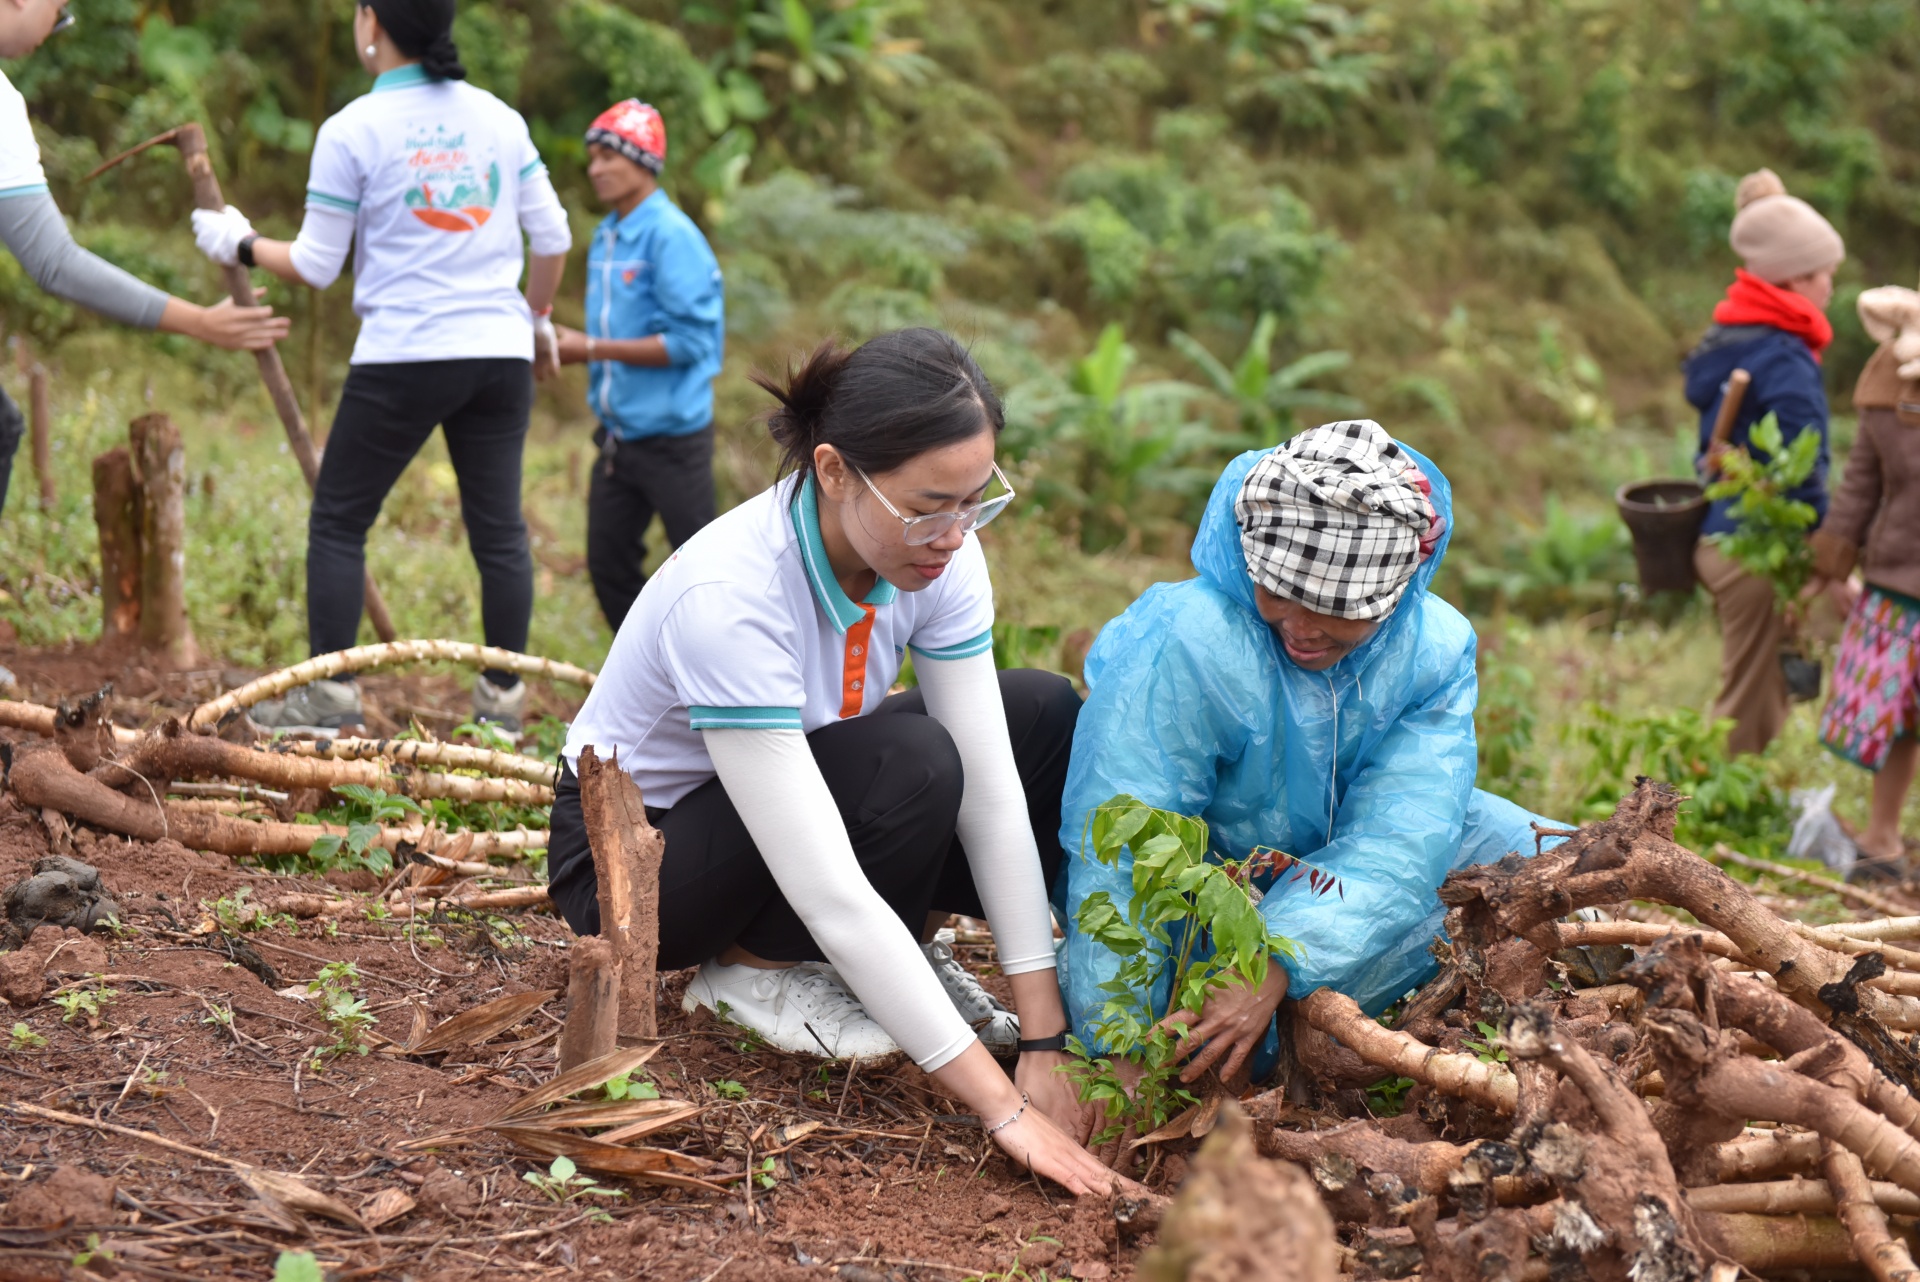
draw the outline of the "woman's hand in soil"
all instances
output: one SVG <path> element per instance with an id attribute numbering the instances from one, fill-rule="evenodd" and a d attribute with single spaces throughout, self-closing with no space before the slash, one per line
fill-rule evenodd
<path id="1" fill-rule="evenodd" d="M 1076 1196 L 1104 1196 L 1111 1192 L 1139 1192 L 1140 1186 L 1111 1169 L 1030 1102 L 1016 1121 L 994 1132 L 992 1137 L 1011 1158 L 1035 1173 L 1058 1182 Z M 986 1122 L 990 1126 L 1003 1119 Z"/>
<path id="2" fill-rule="evenodd" d="M 1073 1060 L 1063 1052 L 1042 1052 L 1027 1052 L 1019 1056 L 1014 1075 L 1015 1084 L 1028 1095 L 1034 1108 L 1038 1109 L 1083 1145 L 1092 1132 L 1093 1111 L 1081 1101 L 1077 1087 L 1065 1071 Z"/>
<path id="3" fill-rule="evenodd" d="M 1193 1055 L 1180 1078 L 1190 1084 L 1218 1063 L 1221 1080 L 1231 1079 L 1259 1047 L 1288 988 L 1289 973 L 1276 962 L 1270 961 L 1264 981 L 1256 987 L 1237 974 L 1210 995 L 1199 1014 L 1179 1010 L 1163 1021 L 1163 1025 L 1181 1036 L 1182 1048 Z"/>

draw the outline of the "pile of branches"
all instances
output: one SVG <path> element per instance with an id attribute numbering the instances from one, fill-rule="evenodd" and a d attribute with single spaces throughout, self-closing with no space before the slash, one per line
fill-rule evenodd
<path id="1" fill-rule="evenodd" d="M 0 763 L 6 790 L 19 806 L 44 819 L 57 849 L 73 824 L 145 841 L 173 840 L 192 849 L 252 858 L 306 854 L 323 838 L 353 839 L 430 870 L 410 888 L 431 892 L 455 878 L 499 873 L 487 860 L 517 860 L 547 847 L 546 829 L 454 832 L 425 818 L 354 831 L 349 825 L 294 822 L 296 815 L 325 809 L 334 790 L 358 786 L 414 800 L 540 807 L 553 803 L 554 765 L 510 752 L 436 741 L 351 738 L 285 740 L 257 746 L 234 695 L 142 733 L 113 726 L 110 688 L 56 707 L 0 700 L 0 727 L 29 733 L 18 739 L 0 738 Z M 299 898 L 275 909 L 306 918 L 324 913 L 327 905 Z M 532 887 L 489 908 L 544 903 L 544 888 Z M 285 673 L 258 681 L 252 697 L 263 697 L 286 685 Z"/>
<path id="2" fill-rule="evenodd" d="M 1644 780 L 1609 820 L 1587 826 L 1553 851 L 1453 873 L 1442 887 L 1451 940 L 1441 975 L 1407 1004 L 1392 1029 L 1366 1016 L 1351 1000 L 1324 988 L 1297 1003 L 1286 1085 L 1251 1101 L 1257 1152 L 1304 1165 L 1348 1243 L 1345 1266 L 1361 1278 L 1421 1277 L 1446 1282 L 1578 1278 L 1664 1282 L 1790 1272 L 1920 1281 L 1908 1244 L 1920 1210 L 1920 1060 L 1906 1031 L 1920 1025 L 1920 954 L 1881 943 L 1900 923 L 1854 923 L 1814 929 L 1782 920 L 1743 885 L 1672 839 L 1680 793 Z M 1356 1090 L 1398 1078 L 1412 1079 L 1401 1115 L 1302 1129 L 1366 1111 Z M 1684 910 L 1697 924 L 1564 920 L 1582 908 L 1625 910 L 1637 900 Z M 1122 1223 L 1174 1225 L 1177 1209 L 1126 1207 Z"/>

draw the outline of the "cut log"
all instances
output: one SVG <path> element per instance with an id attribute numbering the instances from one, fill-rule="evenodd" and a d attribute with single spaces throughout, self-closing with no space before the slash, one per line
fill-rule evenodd
<path id="1" fill-rule="evenodd" d="M 140 640 L 143 646 L 160 654 L 177 667 L 190 666 L 198 661 L 198 651 L 186 610 L 185 493 L 185 452 L 178 429 L 165 414 L 149 414 L 131 422 L 131 456 L 140 490 L 140 538 L 142 553 Z"/>
<path id="2" fill-rule="evenodd" d="M 616 1050 L 621 1005 L 620 968 L 611 945 L 605 938 L 588 936 L 575 941 L 570 951 L 568 1007 L 559 1043 L 559 1073 L 564 1073 Z"/>
<path id="3" fill-rule="evenodd" d="M 1423 1082 L 1447 1094 L 1460 1096 L 1502 1113 L 1512 1114 L 1517 1104 L 1517 1082 L 1512 1072 L 1502 1065 L 1485 1063 L 1473 1055 L 1447 1052 L 1426 1045 L 1407 1034 L 1390 1031 L 1366 1016 L 1352 999 L 1324 987 L 1308 995 L 1301 1003 L 1301 1012 L 1313 1027 L 1335 1038 L 1360 1057 L 1394 1073 Z"/>
<path id="4" fill-rule="evenodd" d="M 130 454 L 125 447 L 116 447 L 92 460 L 94 510 L 101 560 L 102 644 L 108 646 L 130 646 L 138 644 L 140 634 L 142 574 L 138 490 Z"/>
<path id="5" fill-rule="evenodd" d="M 658 948 L 659 871 L 664 852 L 664 837 L 647 819 L 643 795 L 615 757 L 602 763 L 590 745 L 582 750 L 579 761 L 582 809 L 596 873 L 601 936 L 610 942 L 621 974 L 621 1031 L 632 1036 L 650 1038 L 657 1035 L 655 982 Z"/>

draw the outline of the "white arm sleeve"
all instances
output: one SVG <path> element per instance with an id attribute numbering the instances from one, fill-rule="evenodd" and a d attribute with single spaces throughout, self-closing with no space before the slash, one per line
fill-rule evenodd
<path id="1" fill-rule="evenodd" d="M 311 203 L 307 207 L 301 230 L 288 251 L 292 265 L 306 283 L 313 288 L 324 290 L 333 284 L 341 273 L 353 244 L 357 218 L 355 214 Z"/>
<path id="2" fill-rule="evenodd" d="M 531 252 L 537 256 L 551 256 L 567 254 L 572 244 L 571 231 L 565 210 L 553 187 L 547 170 L 543 167 L 521 183 L 519 213 L 521 226 L 528 235 Z"/>
<path id="3" fill-rule="evenodd" d="M 913 936 L 862 873 L 840 814 L 802 733 L 796 730 L 740 730 L 703 730 L 703 740 L 722 784 L 783 895 L 871 1015 L 925 1072 L 937 1070 L 966 1050 L 976 1039 L 951 1002 Z"/>
<path id="4" fill-rule="evenodd" d="M 916 654 L 916 669 L 929 713 L 949 731 L 962 759 L 965 783 L 958 819 L 958 832 L 995 939 L 1003 972 L 1009 975 L 1057 968 L 1047 891 L 1030 822 L 1028 802 L 1016 766 L 992 653 L 986 652 L 962 659 L 934 660 Z"/>

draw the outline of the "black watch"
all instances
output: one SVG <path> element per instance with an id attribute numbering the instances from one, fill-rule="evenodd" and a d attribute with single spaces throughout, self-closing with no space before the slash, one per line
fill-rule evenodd
<path id="1" fill-rule="evenodd" d="M 1050 1037 L 1017 1041 L 1016 1047 L 1017 1053 L 1046 1052 L 1057 1052 L 1066 1050 L 1068 1034 L 1063 1032 Z"/>
<path id="2" fill-rule="evenodd" d="M 258 233 L 251 233 L 241 239 L 237 247 L 237 258 L 239 263 L 249 268 L 257 267 L 253 250 L 254 244 L 260 237 Z"/>

